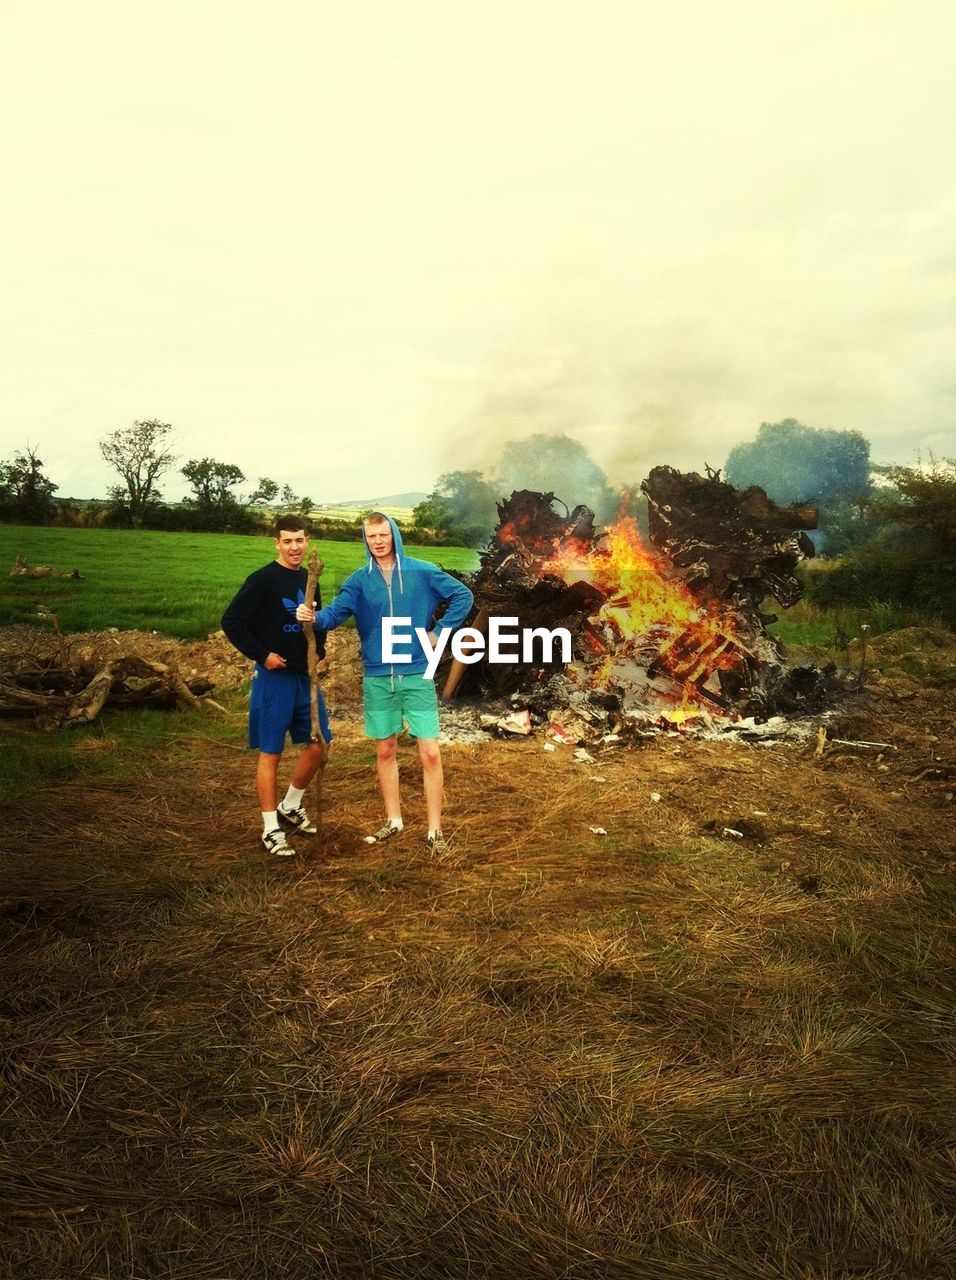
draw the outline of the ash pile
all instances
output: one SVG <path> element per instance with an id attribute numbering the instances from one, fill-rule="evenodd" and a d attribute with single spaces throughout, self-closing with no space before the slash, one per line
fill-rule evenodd
<path id="1" fill-rule="evenodd" d="M 785 609 L 798 602 L 802 589 L 794 569 L 815 551 L 806 531 L 817 527 L 817 510 L 804 505 L 780 507 L 757 486 L 741 491 L 721 480 L 719 472 L 685 474 L 661 465 L 640 486 L 648 501 L 649 540 L 643 539 L 632 517 L 624 516 L 604 530 L 595 526 L 593 513 L 583 505 L 570 510 L 550 492 L 517 491 L 498 505 L 499 522 L 473 575 L 456 574 L 472 588 L 476 600 L 468 625 L 486 635 L 490 616 L 515 618 L 518 628 L 567 628 L 572 638 L 572 661 L 565 664 L 555 647 L 548 660 L 540 650 L 531 662 L 466 664 L 446 658 L 437 675 L 454 724 L 454 704 L 482 701 L 484 728 L 524 734 L 535 724 L 549 724 L 557 737 L 592 742 L 666 731 L 713 731 L 817 713 L 831 705 L 852 682 L 834 666 L 786 668 L 780 643 L 765 629 L 779 616 L 761 611 L 768 597 Z"/>

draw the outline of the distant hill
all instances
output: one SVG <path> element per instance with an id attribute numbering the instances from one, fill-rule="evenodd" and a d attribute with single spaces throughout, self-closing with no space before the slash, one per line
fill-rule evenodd
<path id="1" fill-rule="evenodd" d="M 425 492 L 411 491 L 372 499 L 352 500 L 330 503 L 326 505 L 342 508 L 352 508 L 361 510 L 366 508 L 393 507 L 412 508 L 426 499 L 429 495 Z"/>

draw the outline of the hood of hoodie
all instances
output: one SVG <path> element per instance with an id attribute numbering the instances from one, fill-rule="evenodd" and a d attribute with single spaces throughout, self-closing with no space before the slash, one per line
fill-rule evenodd
<path id="1" fill-rule="evenodd" d="M 393 549 L 395 557 L 400 590 L 404 590 L 403 581 L 403 561 L 405 557 L 404 545 L 401 532 L 394 519 L 389 516 L 385 516 L 391 530 L 393 539 Z M 366 534 L 364 521 L 362 527 L 362 537 L 367 559 L 366 571 L 372 573 L 377 568 L 377 564 L 369 546 Z"/>

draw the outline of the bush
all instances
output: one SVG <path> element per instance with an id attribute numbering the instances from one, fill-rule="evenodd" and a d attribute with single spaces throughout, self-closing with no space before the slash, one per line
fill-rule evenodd
<path id="1" fill-rule="evenodd" d="M 884 533 L 859 550 L 836 563 L 825 572 L 809 572 L 804 575 L 805 597 L 809 602 L 822 605 L 852 604 L 863 607 L 875 600 L 890 602 L 938 616 L 951 626 L 956 624 L 956 581 L 946 560 L 940 559 L 926 543 L 901 543 L 897 536 Z"/>
<path id="2" fill-rule="evenodd" d="M 862 545 L 851 545 L 846 555 L 827 571 L 806 573 L 806 599 L 822 605 L 863 604 L 879 600 L 936 615 L 952 626 L 956 620 L 956 588 L 951 569 L 956 539 L 956 462 L 931 459 L 929 464 L 913 468 L 892 467 L 887 473 L 894 489 L 872 499 L 860 519 L 860 529 L 869 529 L 870 535 Z"/>
<path id="3" fill-rule="evenodd" d="M 262 531 L 267 525 L 260 511 L 230 503 L 219 509 L 204 507 L 189 502 L 178 506 L 161 505 L 150 511 L 144 520 L 145 527 L 161 531 L 174 531 L 251 534 Z"/>
<path id="4" fill-rule="evenodd" d="M 819 553 L 829 557 L 843 556 L 865 545 L 877 534 L 882 526 L 881 520 L 863 501 L 835 501 L 819 508 L 819 529 L 810 535 Z"/>

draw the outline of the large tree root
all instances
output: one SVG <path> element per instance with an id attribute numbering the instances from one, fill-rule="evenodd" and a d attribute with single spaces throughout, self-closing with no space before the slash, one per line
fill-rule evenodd
<path id="1" fill-rule="evenodd" d="M 0 717 L 33 717 L 41 727 L 52 728 L 89 723 L 108 705 L 116 708 L 145 707 L 164 708 L 182 704 L 195 708 L 205 706 L 224 712 L 224 708 L 210 699 L 199 697 L 213 688 L 209 680 L 198 678 L 185 681 L 174 666 L 150 660 L 136 654 L 126 654 L 97 669 L 79 664 L 73 668 L 48 665 L 22 657 L 7 665 L 8 669 L 0 674 Z"/>

